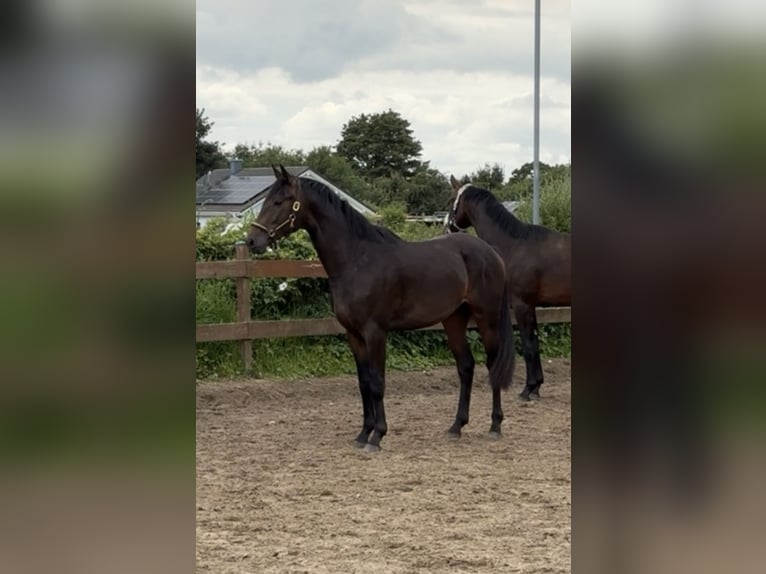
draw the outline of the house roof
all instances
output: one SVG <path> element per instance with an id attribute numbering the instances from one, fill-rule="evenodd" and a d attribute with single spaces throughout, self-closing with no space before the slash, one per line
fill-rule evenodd
<path id="1" fill-rule="evenodd" d="M 198 213 L 224 211 L 225 212 L 242 214 L 246 211 L 259 212 L 268 190 L 276 179 L 271 167 L 243 168 L 232 175 L 230 168 L 214 170 L 198 179 L 196 183 L 196 201 Z M 286 168 L 291 174 L 320 181 L 347 202 L 356 210 L 364 214 L 375 214 L 371 209 L 305 166 L 292 166 Z"/>
<path id="2" fill-rule="evenodd" d="M 230 168 L 216 169 L 199 178 L 196 183 L 196 201 L 197 205 L 210 204 L 221 206 L 243 207 L 260 194 L 266 191 L 275 181 L 272 168 L 268 167 L 244 168 L 232 175 Z M 298 176 L 307 171 L 309 167 L 299 166 L 285 168 L 292 174 Z"/>

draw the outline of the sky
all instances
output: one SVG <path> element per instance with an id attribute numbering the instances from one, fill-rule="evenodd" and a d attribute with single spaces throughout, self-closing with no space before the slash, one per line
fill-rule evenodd
<path id="1" fill-rule="evenodd" d="M 210 136 L 230 152 L 236 144 L 272 143 L 307 151 L 319 145 L 336 145 L 344 124 L 354 116 L 393 109 L 406 118 L 423 146 L 422 159 L 443 172 L 461 177 L 486 163 L 499 163 L 508 173 L 533 158 L 533 102 L 534 0 L 197 0 L 196 84 L 198 105 L 214 123 Z M 570 0 L 542 0 L 540 160 L 547 163 L 570 162 Z"/>

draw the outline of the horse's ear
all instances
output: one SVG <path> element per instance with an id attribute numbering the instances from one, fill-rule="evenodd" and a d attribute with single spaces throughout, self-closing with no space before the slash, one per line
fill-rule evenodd
<path id="1" fill-rule="evenodd" d="M 291 175 L 282 164 L 280 164 L 280 168 L 283 180 L 286 181 L 290 181 L 292 177 Z"/>
<path id="2" fill-rule="evenodd" d="M 273 164 L 271 166 L 275 177 L 278 181 L 282 181 L 283 177 L 278 168 Z"/>
<path id="3" fill-rule="evenodd" d="M 455 193 L 461 188 L 463 184 L 454 177 L 454 175 L 450 175 L 450 181 L 452 188 Z"/>

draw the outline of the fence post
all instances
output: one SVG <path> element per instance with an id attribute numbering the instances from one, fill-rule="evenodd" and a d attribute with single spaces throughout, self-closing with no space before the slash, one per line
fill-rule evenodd
<path id="1" fill-rule="evenodd" d="M 251 319 L 251 302 L 250 279 L 246 276 L 236 278 L 237 306 L 237 318 L 238 322 L 249 322 Z M 252 340 L 247 339 L 239 341 L 240 354 L 246 375 L 251 373 L 252 367 Z M 249 255 L 248 249 L 244 241 L 238 241 L 235 246 L 236 256 L 236 260 L 249 260 Z"/>

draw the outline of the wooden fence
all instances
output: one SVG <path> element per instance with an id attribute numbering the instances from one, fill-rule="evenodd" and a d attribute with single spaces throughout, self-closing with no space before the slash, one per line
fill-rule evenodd
<path id="1" fill-rule="evenodd" d="M 316 319 L 282 320 L 269 320 L 251 321 L 250 279 L 266 277 L 291 278 L 326 277 L 324 269 L 319 261 L 283 260 L 251 260 L 245 243 L 237 243 L 236 248 L 236 259 L 226 261 L 196 262 L 196 279 L 232 278 L 236 280 L 237 304 L 237 323 L 196 324 L 196 342 L 237 341 L 245 370 L 249 372 L 252 366 L 252 339 L 341 334 L 345 333 L 345 329 L 332 317 Z M 571 321 L 571 309 L 567 307 L 540 308 L 537 313 L 538 323 L 565 323 Z M 443 325 L 437 324 L 423 330 L 441 330 Z"/>

